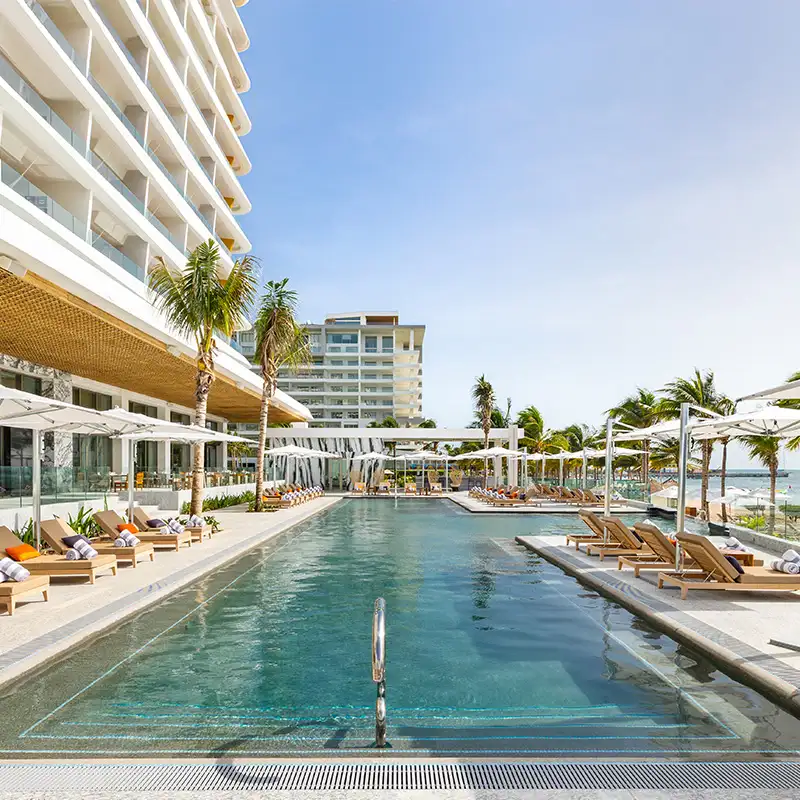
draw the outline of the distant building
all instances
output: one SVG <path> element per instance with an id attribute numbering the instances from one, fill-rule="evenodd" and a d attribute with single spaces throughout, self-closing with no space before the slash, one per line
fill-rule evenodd
<path id="1" fill-rule="evenodd" d="M 312 427 L 363 427 L 392 415 L 401 426 L 418 423 L 422 418 L 422 349 L 425 325 L 401 325 L 395 312 L 353 312 L 328 315 L 323 323 L 306 323 L 313 361 L 310 366 L 294 374 L 282 368 L 278 387 L 310 409 L 313 418 Z M 255 347 L 253 330 L 237 334 L 236 339 L 242 353 L 252 360 Z"/>

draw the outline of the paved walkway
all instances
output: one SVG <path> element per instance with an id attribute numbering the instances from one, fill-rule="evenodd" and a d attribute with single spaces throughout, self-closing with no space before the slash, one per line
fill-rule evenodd
<path id="1" fill-rule="evenodd" d="M 568 503 L 560 503 L 543 500 L 540 505 L 509 506 L 491 506 L 484 502 L 472 497 L 466 492 L 454 492 L 446 496 L 463 508 L 473 513 L 506 514 L 576 514 L 584 506 Z M 614 514 L 641 514 L 645 513 L 646 508 L 624 505 L 615 505 L 611 508 Z M 587 507 L 597 512 L 597 507 Z"/>
<path id="2" fill-rule="evenodd" d="M 657 623 L 671 635 L 684 633 L 696 640 L 692 644 L 707 642 L 707 651 L 714 659 L 727 653 L 733 669 L 744 669 L 750 678 L 772 680 L 772 686 L 758 685 L 762 690 L 779 692 L 780 698 L 800 711 L 800 653 L 769 644 L 771 638 L 800 645 L 800 593 L 768 593 L 694 592 L 682 601 L 676 588 L 657 589 L 657 571 L 642 571 L 640 578 L 634 578 L 632 570 L 617 570 L 617 559 L 607 558 L 603 561 L 566 546 L 562 536 L 534 537 L 519 537 L 518 541 L 573 574 L 578 575 L 635 612 Z M 748 547 L 767 562 L 776 556 Z"/>
<path id="3" fill-rule="evenodd" d="M 244 506 L 212 512 L 224 529 L 207 541 L 179 550 L 157 550 L 154 561 L 140 561 L 137 569 L 122 564 L 115 578 L 110 573 L 100 574 L 93 586 L 82 578 L 57 578 L 51 580 L 50 599 L 45 604 L 39 595 L 21 599 L 13 616 L 0 615 L 0 684 L 10 680 L 66 648 L 135 612 L 158 601 L 207 572 L 280 534 L 293 525 L 340 502 L 340 498 L 325 496 L 295 507 L 271 513 L 249 514 Z"/>

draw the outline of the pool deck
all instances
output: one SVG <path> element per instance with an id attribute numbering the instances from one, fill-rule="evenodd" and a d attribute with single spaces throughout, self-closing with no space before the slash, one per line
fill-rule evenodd
<path id="1" fill-rule="evenodd" d="M 245 505 L 212 512 L 224 530 L 199 544 L 175 550 L 157 550 L 154 561 L 140 561 L 136 569 L 121 564 L 115 578 L 109 572 L 99 574 L 93 586 L 84 578 L 56 578 L 51 580 L 49 601 L 44 603 L 40 594 L 21 599 L 13 616 L 0 615 L 0 685 L 43 663 L 86 638 L 157 602 L 212 570 L 281 534 L 292 526 L 329 508 L 340 501 L 340 497 L 324 496 L 295 507 L 258 515 L 247 513 Z"/>
<path id="2" fill-rule="evenodd" d="M 471 513 L 488 514 L 576 514 L 584 507 L 597 512 L 598 506 L 584 506 L 576 504 L 551 502 L 543 500 L 540 505 L 510 506 L 493 506 L 472 497 L 466 492 L 456 492 L 444 496 Z M 645 508 L 628 505 L 613 504 L 612 509 L 612 514 L 645 514 Z"/>
<path id="3" fill-rule="evenodd" d="M 526 547 L 675 638 L 701 652 L 720 664 L 735 678 L 751 685 L 795 714 L 800 716 L 800 653 L 769 644 L 770 638 L 800 646 L 800 594 L 784 592 L 761 593 L 714 591 L 690 592 L 686 600 L 681 600 L 676 587 L 657 588 L 657 570 L 642 571 L 639 578 L 635 578 L 631 569 L 617 570 L 617 558 L 607 558 L 602 562 L 571 545 L 567 547 L 562 536 L 521 536 L 516 541 Z M 752 551 L 767 561 L 777 556 L 750 547 Z"/>

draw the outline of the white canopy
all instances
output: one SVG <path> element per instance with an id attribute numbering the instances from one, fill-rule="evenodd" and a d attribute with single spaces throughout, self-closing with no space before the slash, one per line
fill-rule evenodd
<path id="1" fill-rule="evenodd" d="M 463 454 L 475 458 L 515 457 L 523 457 L 527 454 L 522 451 L 512 450 L 500 446 L 496 446 L 491 448 L 475 451 L 468 454 Z"/>
<path id="2" fill-rule="evenodd" d="M 318 457 L 317 453 L 322 452 L 292 444 L 270 449 L 265 451 L 267 455 L 275 457 L 279 456 L 300 458 L 311 457 Z"/>
<path id="3" fill-rule="evenodd" d="M 740 398 L 737 402 L 760 399 L 768 399 L 772 400 L 785 399 L 800 399 L 800 381 L 793 381 Z"/>
<path id="4" fill-rule="evenodd" d="M 363 453 L 353 456 L 353 461 L 366 460 L 383 460 L 391 457 L 387 454 L 374 451 L 371 452 Z"/>
<path id="5" fill-rule="evenodd" d="M 705 420 L 692 426 L 691 434 L 694 439 L 716 438 L 722 436 L 764 435 L 780 437 L 793 436 L 800 433 L 800 410 L 770 406 L 755 411 L 738 413 L 733 415 Z"/>
<path id="6" fill-rule="evenodd" d="M 615 434 L 613 438 L 615 442 L 620 441 L 637 441 L 664 436 L 674 436 L 678 434 L 680 428 L 680 424 L 678 420 L 667 420 L 647 427 L 634 429 Z"/>

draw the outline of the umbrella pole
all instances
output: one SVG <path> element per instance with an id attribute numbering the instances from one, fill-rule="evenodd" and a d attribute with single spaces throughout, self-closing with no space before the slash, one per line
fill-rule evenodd
<path id="1" fill-rule="evenodd" d="M 611 496 L 613 485 L 612 478 L 613 456 L 613 440 L 612 429 L 613 421 L 610 416 L 607 420 L 606 429 L 605 478 L 604 507 L 604 514 L 606 517 L 610 516 L 611 500 Z M 607 529 L 604 525 L 604 542 L 607 543 Z"/>
<path id="2" fill-rule="evenodd" d="M 133 522 L 134 506 L 134 479 L 135 465 L 134 461 L 135 447 L 134 441 L 130 440 L 128 443 L 128 502 L 128 521 Z"/>
<path id="3" fill-rule="evenodd" d="M 559 485 L 564 486 L 564 459 L 559 458 Z"/>
<path id="4" fill-rule="evenodd" d="M 681 403 L 680 410 L 679 449 L 678 482 L 678 501 L 676 517 L 676 525 L 677 533 L 684 533 L 685 521 L 686 487 L 688 452 L 688 433 L 689 403 Z M 682 548 L 677 542 L 675 569 L 679 572 L 682 559 Z"/>
<path id="5" fill-rule="evenodd" d="M 41 550 L 41 466 L 42 444 L 42 434 L 40 430 L 34 428 L 33 433 L 32 488 L 33 523 L 37 550 Z"/>
<path id="6" fill-rule="evenodd" d="M 449 490 L 449 474 L 448 463 L 447 458 L 444 463 L 445 479 L 445 492 L 447 493 Z"/>
<path id="7" fill-rule="evenodd" d="M 584 446 L 583 451 L 583 455 L 581 471 L 582 471 L 582 487 L 584 491 L 588 489 L 588 474 L 587 476 L 588 468 L 586 456 L 586 449 Z"/>

